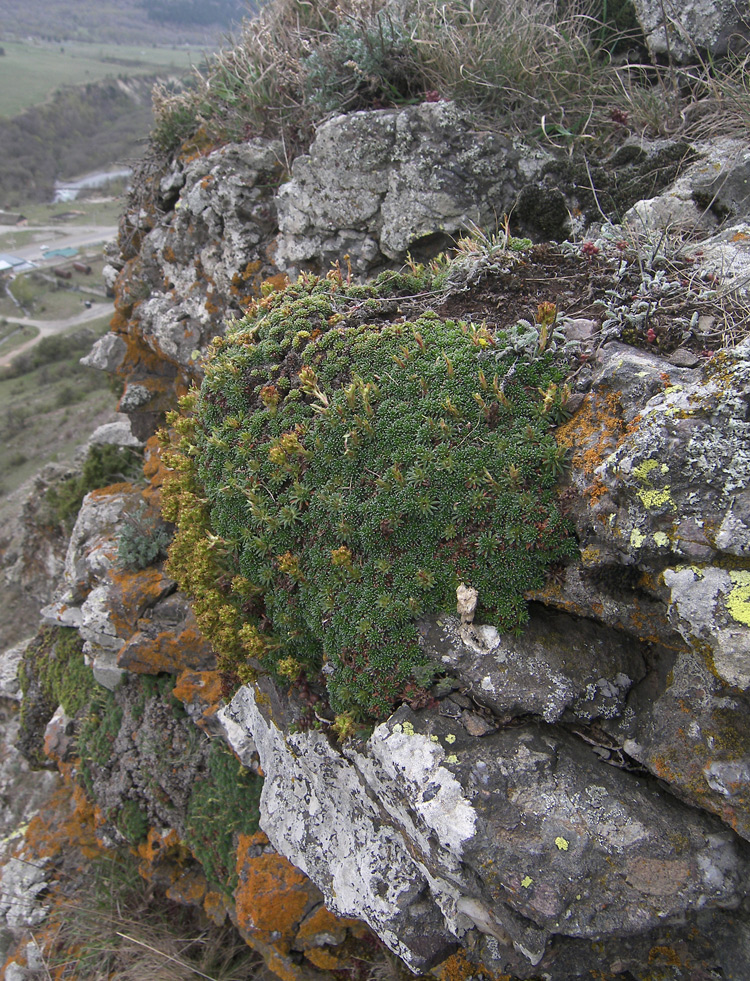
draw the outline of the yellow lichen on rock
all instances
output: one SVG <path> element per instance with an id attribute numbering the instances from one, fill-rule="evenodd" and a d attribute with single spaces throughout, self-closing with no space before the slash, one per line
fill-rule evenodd
<path id="1" fill-rule="evenodd" d="M 750 571 L 736 571 L 729 574 L 733 587 L 726 600 L 726 609 L 735 621 L 750 627 Z"/>

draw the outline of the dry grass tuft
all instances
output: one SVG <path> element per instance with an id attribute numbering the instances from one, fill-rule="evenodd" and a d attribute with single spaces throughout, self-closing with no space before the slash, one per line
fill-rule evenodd
<path id="1" fill-rule="evenodd" d="M 74 895 L 57 903 L 43 940 L 38 936 L 44 959 L 43 969 L 36 972 L 33 981 L 54 977 L 60 981 L 194 981 L 199 978 L 215 981 L 259 981 L 269 976 L 261 957 L 245 943 L 230 923 L 218 926 L 206 920 L 198 911 L 172 902 L 138 875 L 136 859 L 128 855 L 94 862 L 88 874 L 90 881 L 76 884 Z"/>

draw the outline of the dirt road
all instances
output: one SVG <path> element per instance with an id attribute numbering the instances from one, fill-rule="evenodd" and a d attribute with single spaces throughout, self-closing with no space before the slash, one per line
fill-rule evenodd
<path id="1" fill-rule="evenodd" d="M 31 348 L 44 337 L 53 335 L 69 328 L 81 325 L 86 323 L 114 313 L 114 305 L 110 303 L 94 303 L 91 307 L 70 318 L 57 320 L 43 320 L 19 318 L 11 318 L 10 323 L 25 326 L 31 326 L 39 329 L 39 335 L 17 348 L 0 357 L 0 367 L 6 367 L 20 354 Z"/>

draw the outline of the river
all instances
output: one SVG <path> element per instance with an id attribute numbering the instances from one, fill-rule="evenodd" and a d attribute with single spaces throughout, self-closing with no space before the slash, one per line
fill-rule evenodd
<path id="1" fill-rule="evenodd" d="M 88 174 L 74 181 L 56 181 L 54 187 L 54 194 L 53 203 L 74 201 L 81 191 L 102 187 L 114 180 L 124 177 L 130 177 L 132 173 L 132 168 L 119 169 Z"/>

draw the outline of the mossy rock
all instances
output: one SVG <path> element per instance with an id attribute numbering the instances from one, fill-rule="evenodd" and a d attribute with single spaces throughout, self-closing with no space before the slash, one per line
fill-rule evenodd
<path id="1" fill-rule="evenodd" d="M 49 626 L 42 628 L 28 647 L 19 667 L 19 677 L 23 696 L 20 719 L 21 723 L 18 746 L 23 755 L 35 766 L 47 767 L 52 765 L 43 752 L 44 729 L 59 705 L 71 719 L 78 716 L 101 688 L 95 680 L 91 669 L 84 663 L 83 642 L 76 629 Z"/>
<path id="2" fill-rule="evenodd" d="M 435 671 L 419 649 L 415 621 L 422 614 L 456 610 L 456 587 L 462 581 L 479 590 L 481 616 L 504 631 L 520 629 L 528 617 L 523 593 L 541 585 L 547 566 L 571 553 L 571 533 L 557 506 L 555 485 L 562 461 L 551 430 L 559 414 L 565 362 L 543 346 L 532 356 L 513 352 L 500 332 L 423 312 L 413 320 L 378 318 L 379 309 L 393 308 L 392 298 L 425 293 L 433 284 L 431 277 L 385 274 L 370 286 L 354 287 L 334 275 L 325 280 L 305 279 L 266 300 L 213 345 L 200 395 L 185 402 L 183 418 L 173 417 L 175 452 L 166 455 L 175 472 L 166 490 L 166 516 L 179 524 L 170 555 L 169 571 L 192 596 L 201 628 L 217 647 L 224 667 L 246 681 L 256 671 L 271 671 L 286 682 L 320 685 L 334 711 L 363 719 L 382 717 L 401 699 L 419 696 Z"/>
<path id="3" fill-rule="evenodd" d="M 229 895 L 236 886 L 236 857 L 238 834 L 250 835 L 258 831 L 260 811 L 260 796 L 264 780 L 241 764 L 231 751 L 218 738 L 210 742 L 207 762 L 208 768 L 204 779 L 196 784 L 190 799 L 185 820 L 185 842 L 201 866 L 210 884 Z"/>

